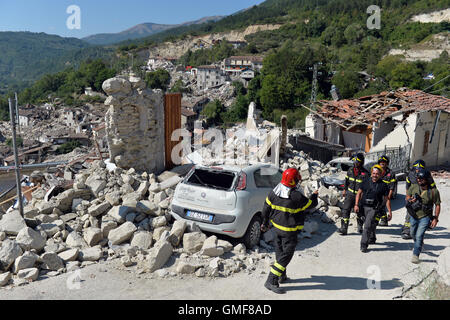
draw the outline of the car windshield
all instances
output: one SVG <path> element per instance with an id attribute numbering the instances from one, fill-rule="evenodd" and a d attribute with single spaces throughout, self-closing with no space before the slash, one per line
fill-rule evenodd
<path id="1" fill-rule="evenodd" d="M 195 185 L 217 189 L 228 190 L 232 188 L 234 179 L 235 179 L 236 173 L 230 171 L 216 170 L 196 168 L 187 180 L 186 183 Z"/>

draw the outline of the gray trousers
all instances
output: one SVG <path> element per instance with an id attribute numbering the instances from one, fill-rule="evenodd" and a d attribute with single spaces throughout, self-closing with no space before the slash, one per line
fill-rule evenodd
<path id="1" fill-rule="evenodd" d="M 379 218 L 378 217 L 377 212 L 374 208 L 366 206 L 363 206 L 364 214 L 365 218 L 362 235 L 361 242 L 361 246 L 363 247 L 367 247 L 369 243 L 370 240 L 374 240 L 376 238 L 376 234 L 375 233 Z"/>

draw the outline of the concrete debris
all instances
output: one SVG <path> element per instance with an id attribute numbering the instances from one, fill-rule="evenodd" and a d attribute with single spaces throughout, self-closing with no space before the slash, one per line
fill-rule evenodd
<path id="1" fill-rule="evenodd" d="M 256 263 L 267 263 L 263 255 L 273 251 L 274 230 L 264 233 L 259 246 L 255 251 L 248 250 L 242 243 L 235 245 L 214 235 L 208 236 L 200 230 L 195 222 L 174 221 L 170 214 L 170 205 L 176 187 L 183 177 L 174 171 L 166 171 L 160 174 L 132 167 L 122 158 L 114 164 L 99 160 L 83 162 L 74 172 L 72 185 L 59 182 L 49 194 L 50 185 L 44 181 L 34 192 L 32 200 L 25 208 L 25 220 L 16 210 L 3 215 L 0 220 L 0 280 L 0 286 L 22 279 L 35 282 L 41 273 L 51 271 L 54 275 L 76 270 L 89 264 L 104 261 L 117 261 L 122 268 L 136 267 L 137 272 L 145 272 L 166 277 L 186 275 L 197 277 L 229 276 L 240 271 L 251 272 Z M 342 199 L 340 192 L 332 187 L 326 188 L 320 182 L 321 174 L 333 171 L 318 161 L 314 161 L 302 151 L 286 150 L 281 162 L 281 168 L 296 167 L 301 171 L 303 179 L 300 189 L 308 196 L 315 190 L 319 190 L 319 203 L 314 214 L 319 214 L 320 222 L 335 223 L 335 216 L 339 216 Z M 137 95 L 139 84 L 128 79 L 123 80 L 118 79 L 105 84 L 109 92 L 111 106 L 125 106 L 141 99 Z M 307 220 L 301 237 L 311 237 L 319 231 L 318 222 Z M 228 143 L 237 148 L 238 142 L 235 136 Z M 47 180 L 54 180 L 56 175 L 46 174 Z"/>

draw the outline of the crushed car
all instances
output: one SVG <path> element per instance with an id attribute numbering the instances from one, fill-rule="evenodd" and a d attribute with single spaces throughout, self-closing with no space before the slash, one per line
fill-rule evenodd
<path id="1" fill-rule="evenodd" d="M 225 165 L 221 166 L 206 166 L 196 165 L 191 170 L 177 186 L 175 190 L 171 206 L 171 214 L 176 220 L 194 221 L 201 230 L 224 235 L 242 240 L 247 248 L 252 248 L 259 243 L 261 235 L 260 227 L 262 221 L 261 214 L 265 200 L 270 191 L 281 181 L 282 170 L 272 165 L 260 163 L 246 166 Z"/>

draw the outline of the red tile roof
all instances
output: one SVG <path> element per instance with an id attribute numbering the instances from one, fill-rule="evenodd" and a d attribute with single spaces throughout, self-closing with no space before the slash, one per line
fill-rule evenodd
<path id="1" fill-rule="evenodd" d="M 347 128 L 357 125 L 370 125 L 374 122 L 378 122 L 388 117 L 395 112 L 400 111 L 404 113 L 431 111 L 441 110 L 450 113 L 450 99 L 444 97 L 431 94 L 418 90 L 402 88 L 395 91 L 376 94 L 355 99 L 346 99 L 335 101 L 321 100 L 316 104 L 317 108 L 316 113 L 323 118 L 330 119 L 337 124 Z"/>

